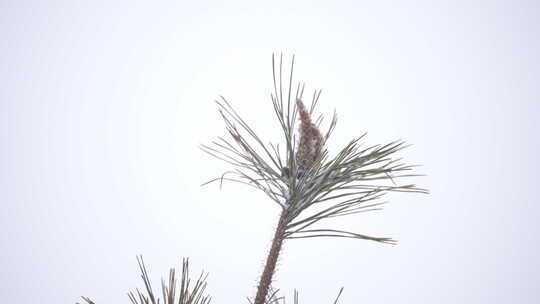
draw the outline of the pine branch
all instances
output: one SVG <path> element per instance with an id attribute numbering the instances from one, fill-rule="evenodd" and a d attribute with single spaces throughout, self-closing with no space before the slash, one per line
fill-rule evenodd
<path id="1" fill-rule="evenodd" d="M 202 272 L 192 287 L 190 285 L 192 281 L 189 276 L 189 259 L 185 258 L 182 262 L 181 277 L 179 282 L 176 274 L 178 270 L 170 268 L 168 282 L 162 279 L 161 284 L 161 298 L 153 291 L 147 269 L 144 263 L 142 256 L 138 256 L 137 259 L 141 273 L 141 277 L 145 286 L 145 292 L 142 292 L 138 289 L 127 294 L 132 304 L 209 304 L 211 300 L 210 296 L 206 295 L 205 292 L 207 285 L 206 280 L 208 275 Z M 86 297 L 81 297 L 88 304 L 97 304 Z M 179 293 L 176 292 L 179 288 Z"/>
<path id="2" fill-rule="evenodd" d="M 320 130 L 320 126 L 324 120 L 324 115 L 320 115 L 316 120 L 312 119 L 322 91 L 314 91 L 310 107 L 306 107 L 303 102 L 304 85 L 299 82 L 293 95 L 293 85 L 294 55 L 292 59 L 287 88 L 283 84 L 283 56 L 279 56 L 279 64 L 273 54 L 272 64 L 274 91 L 271 95 L 273 111 L 283 135 L 283 144 L 273 143 L 266 145 L 253 129 L 222 95 L 216 102 L 230 138 L 220 137 L 209 145 L 202 145 L 201 149 L 211 155 L 232 165 L 236 169 L 227 171 L 221 178 L 215 178 L 207 183 L 228 181 L 244 183 L 263 192 L 281 207 L 282 212 L 274 238 L 260 282 L 254 304 L 263 304 L 267 299 L 276 263 L 283 241 L 287 239 L 334 237 L 368 240 L 395 245 L 396 241 L 386 237 L 377 237 L 331 228 L 312 227 L 330 219 L 381 209 L 381 198 L 389 192 L 427 193 L 428 191 L 411 184 L 398 184 L 400 179 L 419 175 L 408 173 L 416 167 L 404 164 L 401 159 L 393 156 L 406 147 L 405 142 L 400 140 L 381 145 L 363 148 L 361 142 L 366 134 L 352 140 L 332 158 L 327 143 L 337 124 L 337 116 L 335 112 L 324 135 Z M 298 121 L 298 135 L 295 134 L 295 127 Z"/>

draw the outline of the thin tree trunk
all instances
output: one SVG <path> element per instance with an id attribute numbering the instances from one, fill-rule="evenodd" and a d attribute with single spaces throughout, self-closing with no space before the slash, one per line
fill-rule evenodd
<path id="1" fill-rule="evenodd" d="M 273 275 L 275 271 L 276 266 L 280 251 L 284 240 L 286 212 L 282 212 L 276 230 L 272 243 L 266 262 L 262 275 L 260 279 L 255 299 L 254 304 L 264 304 L 271 284 Z"/>

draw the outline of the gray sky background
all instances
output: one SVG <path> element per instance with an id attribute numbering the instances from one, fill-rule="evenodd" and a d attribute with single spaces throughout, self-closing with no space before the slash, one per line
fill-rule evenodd
<path id="1" fill-rule="evenodd" d="M 100 303 L 128 303 L 126 292 L 142 285 L 134 256 L 143 253 L 156 287 L 167 270 L 189 255 L 194 272 L 209 270 L 209 289 L 216 303 L 247 303 L 245 296 L 253 296 L 280 210 L 262 194 L 237 185 L 199 187 L 202 182 L 218 175 L 228 167 L 202 153 L 197 146 L 225 133 L 212 100 L 224 94 L 262 135 L 278 141 L 269 95 L 272 89 L 271 52 L 297 55 L 295 79 L 306 82 L 308 92 L 323 88 L 319 111 L 330 114 L 336 108 L 340 120 L 328 149 L 335 152 L 350 139 L 367 131 L 366 144 L 378 144 L 401 138 L 414 145 L 401 153 L 407 162 L 424 165 L 418 170 L 428 176 L 413 180 L 431 191 L 430 195 L 393 194 L 385 210 L 344 219 L 338 225 L 366 234 L 398 238 L 398 247 L 363 241 L 321 239 L 286 242 L 275 283 L 289 298 L 297 287 L 302 303 L 331 303 L 342 285 L 345 289 L 341 303 L 536 303 L 540 302 L 539 215 L 538 197 L 540 86 L 540 7 L 536 1 L 362 1 L 228 2 L 47 1 L 1 1 L 0 6 L 0 218 L 0 294 L 3 303 L 75 303 L 80 295 L 90 296 Z"/>

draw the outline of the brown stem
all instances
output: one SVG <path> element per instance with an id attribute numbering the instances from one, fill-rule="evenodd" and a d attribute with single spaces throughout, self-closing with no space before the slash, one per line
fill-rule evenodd
<path id="1" fill-rule="evenodd" d="M 285 227 L 286 225 L 285 220 L 286 216 L 286 212 L 282 212 L 279 221 L 266 262 L 262 275 L 260 279 L 255 299 L 254 304 L 264 304 L 272 281 L 273 274 L 274 274 L 278 258 L 282 245 L 284 239 Z"/>

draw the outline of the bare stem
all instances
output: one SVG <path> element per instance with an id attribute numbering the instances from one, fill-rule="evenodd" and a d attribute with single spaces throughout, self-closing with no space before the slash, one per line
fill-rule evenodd
<path id="1" fill-rule="evenodd" d="M 254 304 L 264 304 L 271 284 L 273 275 L 275 271 L 276 266 L 280 251 L 283 243 L 285 230 L 285 223 L 286 213 L 285 211 L 281 214 L 272 243 L 266 262 L 262 275 L 260 279 Z"/>

